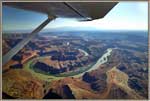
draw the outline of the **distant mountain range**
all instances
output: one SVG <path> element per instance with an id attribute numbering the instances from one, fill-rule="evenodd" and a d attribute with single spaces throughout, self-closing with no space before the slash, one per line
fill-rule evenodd
<path id="1" fill-rule="evenodd" d="M 124 31 L 126 32 L 129 31 L 140 31 L 144 32 L 142 31 L 146 32 L 146 30 L 108 30 L 104 29 L 106 30 L 102 29 L 93 27 L 65 27 L 67 26 L 63 27 L 54 28 L 44 29 L 40 31 L 42 32 L 68 32 L 83 31 L 87 31 L 85 32 L 90 31 L 106 31 L 104 32 L 108 31 L 112 32 L 113 31 L 117 32 L 115 31 L 119 32 L 118 31 L 120 32 L 121 31 L 125 32 Z M 4 29 L 3 33 L 11 33 L 9 32 L 14 33 L 29 33 L 33 31 L 35 29 L 29 29 L 27 30 L 9 30 L 5 31 Z"/>

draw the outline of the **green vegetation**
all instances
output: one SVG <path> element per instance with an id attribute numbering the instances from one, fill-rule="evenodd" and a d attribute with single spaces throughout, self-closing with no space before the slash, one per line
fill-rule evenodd
<path id="1" fill-rule="evenodd" d="M 86 67 L 78 67 L 79 69 L 75 71 L 65 72 L 67 73 L 53 74 L 48 73 L 50 72 L 45 72 L 35 68 L 33 68 L 33 64 L 34 65 L 31 61 L 29 64 L 29 68 L 33 70 L 34 72 L 41 73 L 45 75 L 53 76 L 58 77 L 65 77 L 79 75 L 81 73 L 82 73 L 90 69 L 91 67 L 92 69 L 92 66 L 96 63 L 92 63 Z"/>

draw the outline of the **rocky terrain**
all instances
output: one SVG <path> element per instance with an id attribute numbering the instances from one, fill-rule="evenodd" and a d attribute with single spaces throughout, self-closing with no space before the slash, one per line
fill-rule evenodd
<path id="1" fill-rule="evenodd" d="M 2 48 L 3 52 L 2 53 L 3 55 L 7 53 L 10 49 L 10 47 L 5 40 L 2 40 Z"/>
<path id="2" fill-rule="evenodd" d="M 32 76 L 33 75 L 23 70 L 10 70 L 4 74 L 3 75 L 2 83 L 3 85 L 3 91 L 6 91 L 3 93 L 5 93 L 14 98 L 28 99 L 32 99 L 34 98 L 39 99 L 43 98 L 44 95 L 43 82 Z"/>
<path id="3" fill-rule="evenodd" d="M 98 39 L 97 35 L 95 40 L 91 36 L 91 39 L 85 40 L 84 37 L 65 36 L 45 37 L 38 37 L 37 39 L 33 40 L 16 54 L 8 63 L 3 65 L 3 98 L 32 99 L 147 99 L 148 97 L 148 48 L 146 38 L 135 36 L 132 38 L 127 35 L 119 37 L 112 39 Z M 98 66 L 98 68 L 88 71 L 89 68 L 84 69 L 84 67 L 88 67 L 89 64 L 96 63 L 99 58 L 105 53 L 108 48 L 112 48 L 111 55 L 107 57 L 108 61 Z M 7 40 L 9 46 L 4 42 L 4 46 L 3 48 L 4 52 L 16 44 L 14 44 Z M 67 75 L 59 76 L 59 77 L 53 74 L 69 73 L 71 72 L 74 76 Z M 79 71 L 84 71 L 87 69 L 88 72 L 83 73 L 83 75 L 77 75 Z M 84 50 L 87 54 L 82 51 L 77 50 L 80 49 Z M 121 38 L 123 39 L 116 39 Z"/>

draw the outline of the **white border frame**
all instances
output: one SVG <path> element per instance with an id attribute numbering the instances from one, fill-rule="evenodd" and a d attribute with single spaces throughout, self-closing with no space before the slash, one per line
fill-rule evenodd
<path id="1" fill-rule="evenodd" d="M 5 2 L 147 2 L 148 4 L 148 83 L 149 81 L 148 86 L 148 99 L 144 101 L 146 101 L 150 100 L 150 91 L 149 93 L 150 89 L 150 29 L 149 31 L 150 27 L 150 19 L 149 21 L 150 13 L 150 0 L 111 0 L 113 1 L 107 0 L 92 0 L 94 1 L 90 0 L 42 0 L 44 1 L 40 0 L 42 1 L 38 0 L 22 0 L 24 1 L 20 0 L 3 0 L 1 1 L 0 2 L 0 25 L 1 23 L 0 28 L 0 94 L 1 92 L 0 97 L 1 101 L 2 99 L 2 39 L 1 41 L 2 37 L 2 3 Z M 124 99 L 119 99 L 119 101 L 122 101 L 126 99 Z M 105 99 L 107 101 L 111 99 Z M 32 99 L 25 99 L 27 100 L 31 100 Z M 65 100 L 67 99 L 62 99 L 65 101 L 67 101 Z M 38 99 L 34 99 L 32 100 L 37 100 Z M 142 101 L 140 100 L 135 100 L 138 101 Z M 116 99 L 112 99 L 110 100 L 114 100 Z M 52 101 L 56 101 L 58 100 L 54 100 Z M 77 101 L 81 101 L 83 100 L 79 100 Z M 70 100 L 71 99 L 69 99 L 66 100 Z M 103 100 L 101 99 L 100 99 L 98 100 Z M 90 100 L 88 101 L 93 101 L 91 100 Z M 4 98 L 3 100 L 5 100 Z M 50 98 L 49 100 L 51 100 Z"/>

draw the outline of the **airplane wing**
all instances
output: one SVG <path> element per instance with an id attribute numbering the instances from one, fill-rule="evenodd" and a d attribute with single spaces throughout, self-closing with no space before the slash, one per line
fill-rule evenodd
<path id="1" fill-rule="evenodd" d="M 75 18 L 85 20 L 91 20 L 95 19 L 102 18 L 118 3 L 116 2 L 4 2 L 4 6 L 5 5 L 9 6 L 26 10 L 28 10 L 42 13 L 47 14 L 56 15 L 54 16 L 58 17 Z"/>
<path id="2" fill-rule="evenodd" d="M 86 21 L 87 20 L 92 20 L 100 18 L 102 18 L 118 3 L 116 2 L 3 2 L 3 6 L 4 5 L 21 9 L 28 10 L 41 13 L 46 14 L 48 15 L 48 19 L 46 20 L 34 30 L 31 32 L 29 36 L 25 38 L 8 52 L 8 53 L 5 54 L 2 59 L 2 63 L 3 65 L 5 64 L 16 54 L 29 42 L 36 36 L 38 32 L 39 32 L 52 20 L 56 17 L 74 18 L 75 18 Z M 50 17 L 52 14 L 52 18 Z"/>

